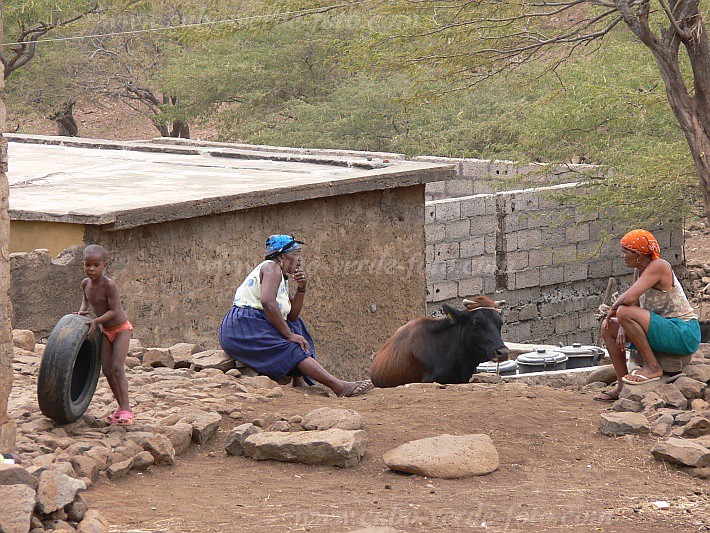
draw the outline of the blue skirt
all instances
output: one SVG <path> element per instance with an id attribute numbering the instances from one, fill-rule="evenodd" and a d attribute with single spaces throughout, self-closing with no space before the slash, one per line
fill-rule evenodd
<path id="1" fill-rule="evenodd" d="M 689 320 L 685 321 L 678 318 L 665 318 L 653 312 L 650 312 L 650 322 L 647 337 L 652 350 L 680 355 L 686 355 L 694 353 L 699 347 L 701 339 L 700 328 L 699 323 L 697 319 Z"/>
<path id="2" fill-rule="evenodd" d="M 303 377 L 296 366 L 309 357 L 315 357 L 315 349 L 313 341 L 301 319 L 292 322 L 287 320 L 286 323 L 291 331 L 304 337 L 310 346 L 310 353 L 303 351 L 299 345 L 284 338 L 267 318 L 262 309 L 232 307 L 223 320 L 219 333 L 221 347 L 231 357 L 273 379 L 279 379 L 286 376 Z M 305 376 L 305 381 L 312 385 L 311 379 Z"/>

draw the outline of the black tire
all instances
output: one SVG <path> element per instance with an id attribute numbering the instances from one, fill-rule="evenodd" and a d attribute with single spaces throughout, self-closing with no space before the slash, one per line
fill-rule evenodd
<path id="1" fill-rule="evenodd" d="M 100 356 L 101 342 L 101 334 L 98 327 L 92 339 L 87 339 L 89 318 L 75 314 L 69 314 L 62 317 L 55 326 L 48 340 L 40 366 L 37 387 L 38 402 L 41 412 L 46 416 L 58 422 L 65 423 L 73 422 L 82 416 L 88 407 L 94 395 L 101 368 Z"/>

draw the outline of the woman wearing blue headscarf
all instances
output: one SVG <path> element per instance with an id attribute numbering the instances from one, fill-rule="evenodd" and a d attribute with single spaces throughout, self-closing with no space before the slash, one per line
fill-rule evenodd
<path id="1" fill-rule="evenodd" d="M 271 235 L 266 242 L 265 260 L 254 268 L 237 290 L 233 300 L 233 306 L 223 319 L 219 335 L 222 349 L 233 358 L 274 379 L 293 376 L 295 385 L 304 385 L 304 379 L 310 384 L 316 381 L 330 388 L 337 396 L 350 397 L 365 393 L 373 387 L 370 381 L 349 382 L 336 378 L 329 373 L 314 359 L 315 349 L 312 339 L 299 315 L 302 309 L 307 288 L 307 275 L 302 267 L 301 242 L 289 235 Z M 292 297 L 289 289 L 289 275 L 296 282 L 297 288 Z"/>

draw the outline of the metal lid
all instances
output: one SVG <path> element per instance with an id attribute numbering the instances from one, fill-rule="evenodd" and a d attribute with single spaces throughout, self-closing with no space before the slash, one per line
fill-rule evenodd
<path id="1" fill-rule="evenodd" d="M 558 351 L 549 351 L 544 348 L 538 348 L 534 351 L 519 355 L 517 358 L 518 363 L 538 365 L 536 364 L 553 364 L 565 362 L 569 359 L 566 354 Z"/>
<path id="2" fill-rule="evenodd" d="M 584 345 L 580 343 L 574 343 L 570 346 L 565 346 L 560 342 L 560 348 L 556 350 L 569 356 L 594 355 L 603 355 L 604 351 L 600 348 L 596 346 Z"/>
<path id="3" fill-rule="evenodd" d="M 477 372 L 496 373 L 498 369 L 501 373 L 508 372 L 514 372 L 518 366 L 515 360 L 507 360 L 500 363 L 499 368 L 497 363 L 492 361 L 488 361 L 480 364 L 477 367 Z"/>

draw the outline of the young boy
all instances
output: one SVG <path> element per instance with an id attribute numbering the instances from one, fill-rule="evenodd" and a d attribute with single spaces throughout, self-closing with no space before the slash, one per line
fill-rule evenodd
<path id="1" fill-rule="evenodd" d="M 108 424 L 131 425 L 134 419 L 134 414 L 129 407 L 128 384 L 125 372 L 125 361 L 133 328 L 121 304 L 115 282 L 104 275 L 106 265 L 107 251 L 99 245 L 89 245 L 83 251 L 83 267 L 87 277 L 82 281 L 83 299 L 78 315 L 87 315 L 91 306 L 96 317 L 89 322 L 88 339 L 93 336 L 97 326 L 100 325 L 102 333 L 101 358 L 103 372 L 118 403 L 118 407 L 114 413 L 105 417 Z"/>

